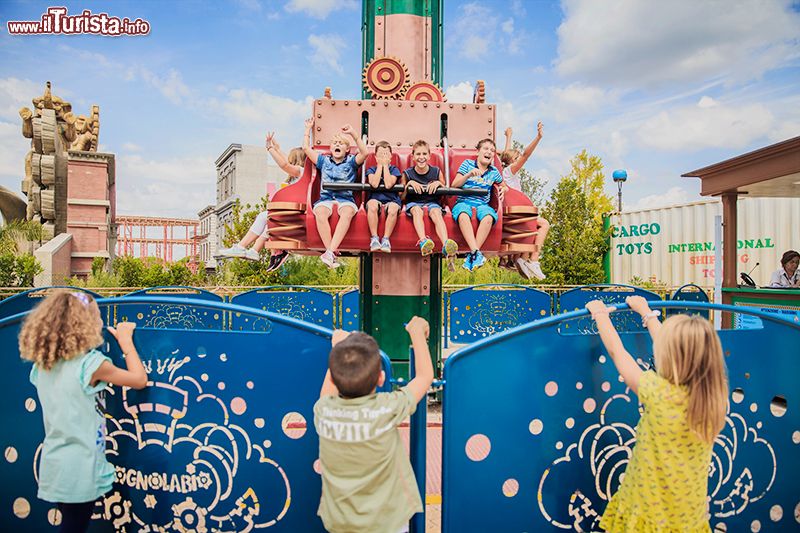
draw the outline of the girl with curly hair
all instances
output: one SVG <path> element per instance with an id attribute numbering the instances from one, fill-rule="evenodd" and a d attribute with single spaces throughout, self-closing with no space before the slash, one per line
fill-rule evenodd
<path id="1" fill-rule="evenodd" d="M 38 498 L 57 504 L 62 516 L 60 532 L 84 532 L 88 527 L 95 501 L 111 489 L 115 477 L 114 468 L 105 458 L 104 390 L 108 384 L 141 389 L 147 385 L 147 374 L 132 340 L 135 323 L 124 322 L 107 329 L 115 338 L 124 354 L 127 369 L 116 367 L 107 356 L 95 349 L 103 343 L 103 324 L 97 304 L 91 296 L 82 292 L 61 291 L 49 295 L 29 314 L 22 327 L 19 338 L 21 358 L 34 362 L 29 381 L 36 387 L 43 415 L 45 434 L 40 460 Z"/>

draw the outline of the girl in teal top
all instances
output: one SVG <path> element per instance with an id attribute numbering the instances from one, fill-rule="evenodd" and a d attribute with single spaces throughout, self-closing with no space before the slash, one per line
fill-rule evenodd
<path id="1" fill-rule="evenodd" d="M 114 468 L 105 458 L 104 388 L 110 384 L 140 389 L 146 387 L 147 375 L 132 340 L 135 324 L 124 322 L 108 329 L 116 339 L 125 355 L 127 370 L 116 367 L 107 356 L 95 349 L 103 342 L 102 330 L 103 324 L 97 304 L 87 293 L 59 291 L 47 297 L 29 314 L 22 327 L 19 338 L 20 352 L 23 358 L 34 362 L 29 378 L 36 387 L 42 409 L 45 432 L 39 468 L 39 498 L 57 504 L 62 515 L 61 532 L 84 532 L 88 527 L 95 501 L 111 489 L 114 478 Z"/>

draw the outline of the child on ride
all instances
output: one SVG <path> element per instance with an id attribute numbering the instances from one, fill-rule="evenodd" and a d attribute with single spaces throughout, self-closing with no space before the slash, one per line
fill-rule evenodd
<path id="1" fill-rule="evenodd" d="M 424 401 L 434 376 L 428 344 L 429 323 L 416 315 L 405 325 L 415 353 L 416 376 L 406 386 L 393 392 L 376 393 L 376 388 L 383 385 L 385 377 L 382 367 L 379 346 L 372 337 L 362 332 L 349 333 L 341 330 L 334 331 L 327 372 L 320 393 L 320 397 L 314 406 L 314 424 L 319 437 L 319 453 L 322 482 L 322 494 L 318 512 L 327 531 L 335 533 L 407 531 L 408 522 L 413 515 L 424 510 L 414 474 L 397 427 L 415 411 L 419 402 Z"/>
<path id="2" fill-rule="evenodd" d="M 102 330 L 103 324 L 97 304 L 88 293 L 60 290 L 45 298 L 28 316 L 22 326 L 19 337 L 19 346 L 21 357 L 34 363 L 30 373 L 30 381 L 36 387 L 42 411 L 45 432 L 38 473 L 38 498 L 56 504 L 61 514 L 61 531 L 86 531 L 97 499 L 111 490 L 115 477 L 114 467 L 106 460 L 105 391 L 108 384 L 140 389 L 146 387 L 147 375 L 131 338 L 136 324 L 124 322 L 108 329 L 116 339 L 125 355 L 127 370 L 116 367 L 106 355 L 96 349 L 103 341 Z"/>
<path id="3" fill-rule="evenodd" d="M 637 428 L 636 445 L 619 489 L 607 506 L 600 523 L 603 529 L 611 533 L 632 531 L 710 533 L 707 491 L 708 478 L 714 440 L 724 426 L 728 402 L 728 384 L 720 339 L 709 322 L 698 315 L 676 315 L 669 318 L 662 325 L 643 297 L 633 296 L 625 299 L 630 308 L 640 314 L 652 337 L 655 370 L 643 371 L 624 347 L 610 319 L 609 311 L 604 302 L 597 300 L 585 304 L 596 323 L 602 341 L 625 383 L 639 398 L 644 410 Z"/>
<path id="4" fill-rule="evenodd" d="M 504 183 L 515 190 L 522 191 L 519 173 L 543 137 L 543 126 L 540 121 L 537 126 L 537 137 L 521 152 L 513 147 L 512 140 L 513 131 L 510 127 L 505 130 L 506 140 L 506 146 L 504 151 L 500 153 L 500 159 L 504 167 L 502 174 Z M 521 274 L 527 278 L 535 277 L 542 280 L 546 277 L 540 267 L 540 252 L 550 227 L 550 223 L 540 215 L 536 220 L 538 225 L 537 235 L 534 241 L 535 251 L 510 256 L 509 265 L 516 265 Z"/>
<path id="5" fill-rule="evenodd" d="M 478 142 L 476 159 L 463 161 L 451 186 L 467 189 L 484 189 L 486 193 L 479 196 L 459 197 L 452 210 L 452 217 L 456 220 L 463 235 L 470 249 L 470 253 L 465 260 L 463 266 L 466 270 L 471 271 L 478 269 L 485 263 L 485 258 L 480 250 L 498 217 L 496 211 L 488 205 L 492 186 L 496 183 L 502 183 L 502 175 L 492 164 L 496 151 L 495 142 L 487 138 Z M 471 219 L 473 206 L 476 210 L 476 215 L 479 222 L 477 231 L 473 230 Z"/>
<path id="6" fill-rule="evenodd" d="M 401 208 L 401 201 L 398 193 L 389 191 L 370 191 L 367 203 L 367 219 L 371 236 L 370 245 L 370 251 L 392 252 L 389 238 L 395 228 L 399 212 Z M 378 141 L 375 146 L 376 166 L 367 169 L 366 174 L 370 187 L 374 189 L 381 188 L 391 189 L 397 182 L 401 174 L 398 168 L 391 164 L 392 150 L 390 144 L 386 141 Z M 384 234 L 382 240 L 378 236 L 378 226 L 379 216 L 382 208 L 386 214 Z"/>
<path id="7" fill-rule="evenodd" d="M 442 208 L 433 194 L 440 186 L 444 185 L 439 167 L 429 166 L 430 148 L 425 140 L 417 140 L 412 147 L 412 157 L 415 165 L 407 169 L 403 175 L 403 181 L 407 215 L 412 217 L 414 228 L 419 239 L 418 243 L 422 256 L 430 255 L 433 251 L 434 244 L 431 238 L 425 234 L 424 208 L 427 208 L 427 213 L 433 223 L 436 233 L 442 244 L 442 254 L 449 259 L 455 256 L 458 251 L 457 243 L 448 237 L 447 229 L 442 214 Z"/>
<path id="8" fill-rule="evenodd" d="M 343 126 L 340 133 L 333 136 L 331 140 L 331 155 L 323 155 L 310 147 L 310 134 L 314 123 L 313 118 L 305 121 L 305 131 L 303 148 L 307 156 L 320 172 L 321 180 L 321 188 L 319 200 L 314 203 L 313 210 L 316 221 L 317 230 L 326 249 L 321 256 L 322 262 L 331 268 L 339 267 L 336 254 L 339 246 L 344 238 L 357 211 L 352 191 L 329 191 L 324 188 L 326 183 L 354 183 L 358 166 L 364 162 L 368 153 L 366 145 L 349 124 Z M 335 230 L 331 235 L 330 219 L 334 205 L 337 205 L 339 220 Z M 357 145 L 358 153 L 354 155 L 348 154 L 351 139 Z"/>
<path id="9" fill-rule="evenodd" d="M 260 261 L 260 251 L 264 248 L 268 235 L 267 226 L 268 212 L 265 210 L 258 214 L 245 236 L 236 244 L 229 248 L 219 249 L 218 254 L 223 257 L 241 257 L 248 260 Z M 266 149 L 278 166 L 288 174 L 283 186 L 290 184 L 302 175 L 303 167 L 306 157 L 302 148 L 298 147 L 291 149 L 287 157 L 281 150 L 280 146 L 274 136 L 274 132 L 269 132 L 266 137 Z M 272 250 L 267 271 L 272 271 L 280 267 L 288 259 L 289 253 L 284 250 Z M 252 248 L 248 248 L 252 243 Z"/>

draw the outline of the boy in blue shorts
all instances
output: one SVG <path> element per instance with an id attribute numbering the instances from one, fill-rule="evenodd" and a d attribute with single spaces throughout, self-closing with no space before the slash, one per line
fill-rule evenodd
<path id="1" fill-rule="evenodd" d="M 320 199 L 314 203 L 313 210 L 319 235 L 326 249 L 319 259 L 332 269 L 340 266 L 337 260 L 336 253 L 357 211 L 352 191 L 328 191 L 324 189 L 325 183 L 354 183 L 358 166 L 363 163 L 367 155 L 367 147 L 349 124 L 343 126 L 341 133 L 334 135 L 331 140 L 331 155 L 323 155 L 310 147 L 310 133 L 313 126 L 313 119 L 307 119 L 305 123 L 305 132 L 303 149 L 307 156 L 320 172 L 321 180 Z M 334 205 L 338 205 L 339 221 L 333 234 L 331 234 L 330 220 Z M 348 153 L 352 139 L 357 146 L 358 152 L 355 156 Z"/>
<path id="2" fill-rule="evenodd" d="M 394 230 L 401 207 L 401 201 L 398 193 L 389 191 L 370 191 L 367 203 L 367 219 L 371 236 L 370 245 L 370 251 L 392 252 L 389 238 Z M 391 164 L 392 150 L 390 144 L 386 141 L 378 141 L 375 146 L 376 166 L 368 168 L 366 172 L 368 183 L 372 189 L 383 188 L 390 189 L 396 185 L 401 175 L 400 170 Z M 378 228 L 379 216 L 382 208 L 385 212 L 386 216 L 384 235 L 381 240 L 378 236 Z"/>
<path id="3" fill-rule="evenodd" d="M 422 256 L 430 255 L 434 248 L 434 242 L 425 234 L 424 212 L 425 207 L 442 245 L 442 254 L 448 259 L 457 253 L 457 243 L 448 237 L 447 229 L 443 219 L 442 209 L 433 193 L 443 184 L 440 169 L 429 165 L 430 149 L 427 143 L 423 140 L 417 140 L 412 147 L 412 157 L 415 165 L 405 170 L 403 177 L 403 183 L 405 190 L 406 211 L 407 215 L 412 217 L 414 227 L 419 240 L 418 242 Z"/>
<path id="4" fill-rule="evenodd" d="M 499 219 L 496 211 L 488 205 L 492 187 L 495 183 L 502 183 L 502 176 L 498 169 L 492 165 L 496 150 L 495 143 L 489 138 L 478 141 L 476 159 L 463 161 L 451 186 L 467 189 L 482 189 L 486 191 L 484 195 L 464 197 L 459 197 L 452 210 L 452 216 L 456 220 L 463 235 L 470 249 L 470 253 L 464 261 L 463 267 L 469 271 L 473 271 L 479 268 L 485 263 L 485 258 L 480 249 L 487 238 L 493 225 Z M 476 210 L 476 214 L 479 224 L 477 231 L 473 230 L 471 219 L 473 206 Z"/>

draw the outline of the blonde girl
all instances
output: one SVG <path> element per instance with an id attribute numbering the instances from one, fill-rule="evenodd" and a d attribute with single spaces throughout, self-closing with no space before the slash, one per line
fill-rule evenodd
<path id="1" fill-rule="evenodd" d="M 602 341 L 627 386 L 638 396 L 645 409 L 637 427 L 636 445 L 619 489 L 608 504 L 600 524 L 608 532 L 662 532 L 675 531 L 710 533 L 707 499 L 708 473 L 714 440 L 723 427 L 728 404 L 728 383 L 720 340 L 710 323 L 704 318 L 694 315 L 678 315 L 668 318 L 662 325 L 656 317 L 661 313 L 652 311 L 644 298 L 636 296 L 625 299 L 630 308 L 640 314 L 653 339 L 655 371 L 643 371 L 624 347 L 612 323 L 605 303 L 595 300 L 586 305 L 596 323 Z"/>
<path id="2" fill-rule="evenodd" d="M 514 148 L 512 139 L 513 131 L 510 127 L 505 129 L 506 144 L 504 149 L 499 155 L 504 168 L 502 173 L 504 185 L 522 192 L 522 187 L 519 175 L 522 169 L 543 137 L 543 123 L 537 122 L 537 135 L 532 142 L 525 147 L 523 151 Z M 550 228 L 550 222 L 540 216 L 537 220 L 538 228 L 536 237 L 534 241 L 535 251 L 507 256 L 501 259 L 500 266 L 513 269 L 515 264 L 518 271 L 527 279 L 536 278 L 542 281 L 546 277 L 541 268 L 540 261 L 540 253 Z"/>
<path id="3" fill-rule="evenodd" d="M 96 349 L 103 341 L 102 330 L 103 324 L 97 304 L 91 296 L 82 292 L 71 292 L 62 290 L 49 295 L 29 314 L 22 327 L 19 337 L 19 347 L 22 358 L 34 362 L 29 381 L 36 387 L 42 411 L 45 433 L 38 474 L 38 498 L 57 504 L 62 516 L 61 531 L 78 532 L 87 530 L 95 501 L 110 490 L 115 476 L 113 467 L 105 458 L 104 388 L 109 384 L 140 389 L 146 387 L 147 375 L 131 338 L 136 324 L 124 322 L 108 329 L 116 339 L 125 355 L 126 369 L 116 367 L 107 356 Z"/>
<path id="4" fill-rule="evenodd" d="M 268 212 L 264 210 L 258 214 L 248 231 L 242 239 L 231 247 L 220 249 L 217 254 L 222 257 L 242 258 L 253 261 L 259 261 L 261 257 L 260 253 L 268 239 L 267 224 Z M 287 155 L 283 153 L 278 142 L 274 137 L 275 132 L 270 132 L 266 135 L 265 146 L 267 152 L 281 169 L 288 175 L 281 187 L 292 184 L 302 175 L 306 157 L 305 153 L 301 147 L 292 148 Z M 289 253 L 284 250 L 273 250 L 270 255 L 270 260 L 267 272 L 277 269 L 288 259 Z"/>

